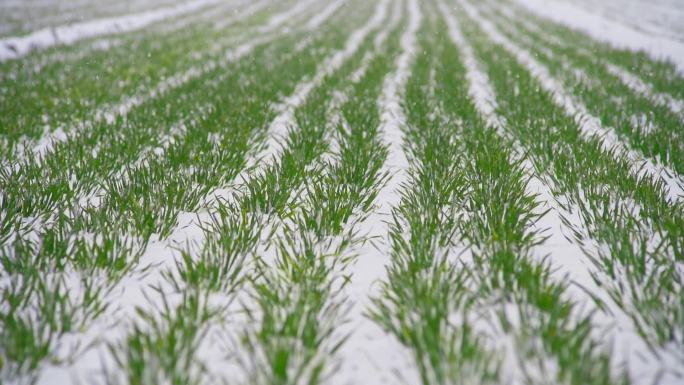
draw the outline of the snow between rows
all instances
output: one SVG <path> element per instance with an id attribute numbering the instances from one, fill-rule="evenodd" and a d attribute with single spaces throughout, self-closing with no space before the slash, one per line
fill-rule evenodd
<path id="1" fill-rule="evenodd" d="M 161 274 L 165 271 L 172 271 L 180 255 L 179 249 L 184 245 L 191 244 L 201 245 L 205 236 L 201 226 L 203 221 L 209 218 L 209 212 L 198 217 L 194 212 L 179 216 L 178 225 L 166 241 L 151 240 L 136 269 L 136 274 L 130 274 L 122 279 L 111 292 L 116 293 L 115 298 L 107 298 L 108 302 L 114 302 L 89 327 L 85 332 L 67 336 L 62 344 L 64 348 L 71 346 L 86 346 L 103 338 L 110 342 L 121 340 L 128 329 L 117 323 L 118 320 L 125 320 L 126 324 L 137 319 L 135 308 L 149 309 L 156 304 L 148 300 L 160 297 L 159 291 L 149 289 L 154 286 L 158 287 L 160 292 L 169 292 L 168 284 Z M 42 372 L 38 384 L 51 384 L 56 379 L 62 379 L 65 384 L 74 378 L 83 380 L 87 378 L 89 373 L 98 372 L 102 365 L 113 365 L 107 353 L 107 347 L 102 343 L 93 348 L 95 352 L 91 351 L 82 355 L 69 366 L 46 366 Z M 249 43 L 245 43 L 226 54 L 226 58 L 236 60 L 250 52 L 256 46 L 256 42 L 262 42 L 265 37 L 260 37 Z M 211 202 L 217 200 L 222 191 L 219 189 L 208 194 L 204 201 Z M 148 268 L 151 269 L 142 277 L 138 274 Z M 190 80 L 188 72 L 180 79 Z M 268 40 L 275 38 L 276 34 L 268 37 Z M 294 16 L 288 11 L 290 17 Z M 191 73 L 196 76 L 196 72 Z"/>
<path id="2" fill-rule="evenodd" d="M 674 97 L 670 94 L 658 92 L 650 85 L 646 83 L 638 76 L 624 68 L 615 65 L 604 59 L 600 61 L 608 71 L 618 78 L 626 86 L 636 93 L 641 95 L 656 104 L 664 106 L 670 109 L 674 114 L 678 114 L 684 111 L 684 101 Z M 557 45 L 564 48 L 569 48 L 571 45 L 546 33 L 537 25 L 527 19 L 516 16 L 512 9 L 504 7 L 497 8 L 504 14 L 506 18 L 519 21 L 528 29 L 532 32 L 537 34 L 545 41 L 553 45 Z M 584 56 L 594 58 L 595 54 L 583 48 L 577 48 L 578 53 Z"/>
<path id="3" fill-rule="evenodd" d="M 123 33 L 140 29 L 157 22 L 191 12 L 218 2 L 220 0 L 196 0 L 191 2 L 177 5 L 172 7 L 115 17 L 99 19 L 35 31 L 25 36 L 11 37 L 0 40 L 0 62 L 25 56 L 34 50 L 43 49 L 58 45 L 69 45 L 84 39 L 103 35 Z"/>
<path id="4" fill-rule="evenodd" d="M 533 254 L 541 260 L 546 255 L 550 255 L 553 275 L 557 281 L 571 279 L 574 285 L 567 286 L 572 300 L 578 303 L 582 311 L 590 311 L 596 307 L 586 292 L 591 292 L 607 306 L 607 311 L 594 312 L 593 319 L 598 329 L 594 334 L 612 348 L 618 358 L 613 361 L 614 370 L 624 364 L 629 369 L 631 378 L 643 378 L 646 382 L 658 377 L 660 369 L 659 359 L 640 336 L 631 318 L 618 307 L 603 288 L 599 287 L 592 277 L 591 264 L 586 258 L 585 254 L 598 255 L 598 245 L 593 241 L 583 246 L 569 240 L 564 234 L 564 230 L 571 234 L 577 232 L 584 234 L 583 227 L 578 208 L 568 202 L 563 203 L 570 211 L 562 209 L 545 183 L 535 176 L 534 167 L 528 159 L 521 165 L 531 177 L 527 187 L 528 194 L 537 195 L 537 199 L 542 205 L 541 210 L 550 209 L 535 225 L 540 228 L 551 230 L 545 243 L 536 247 Z M 505 122 L 495 114 L 496 101 L 494 92 L 486 77 L 479 69 L 471 47 L 465 40 L 459 30 L 455 20 L 447 21 L 452 39 L 461 49 L 468 73 L 473 72 L 469 77 L 478 81 L 469 81 L 469 92 L 481 114 L 494 124 L 501 134 L 505 128 Z M 464 4 L 464 8 L 471 18 L 477 20 L 490 37 L 489 29 L 482 25 L 488 23 L 475 15 L 475 11 Z"/>
<path id="5" fill-rule="evenodd" d="M 598 41 L 604 41 L 616 46 L 638 51 L 643 50 L 647 52 L 655 59 L 670 58 L 677 66 L 680 72 L 684 74 L 684 43 L 675 40 L 647 34 L 607 19 L 600 15 L 581 9 L 574 5 L 556 0 L 514 0 L 531 12 L 540 16 L 585 32 Z"/>
<path id="6" fill-rule="evenodd" d="M 141 94 L 124 97 L 119 103 L 102 107 L 96 110 L 92 115 L 92 119 L 79 122 L 68 134 L 59 128 L 52 132 L 47 132 L 32 148 L 33 154 L 38 157 L 44 157 L 51 152 L 56 144 L 67 140 L 79 132 L 89 130 L 98 123 L 105 121 L 111 123 L 119 117 L 124 117 L 134 108 L 159 97 L 172 90 L 182 86 L 190 81 L 218 68 L 223 67 L 238 60 L 251 52 L 258 46 L 269 42 L 280 36 L 277 28 L 282 26 L 293 17 L 290 9 L 274 16 L 271 18 L 281 20 L 277 23 L 270 22 L 267 28 L 263 27 L 260 29 L 263 33 L 243 43 L 232 49 L 227 50 L 223 57 L 218 60 L 210 60 L 199 67 L 193 67 L 183 72 L 175 74 L 162 80 L 152 89 Z M 287 14 L 289 18 L 281 18 L 281 14 Z"/>
<path id="7" fill-rule="evenodd" d="M 477 20 L 481 28 L 495 43 L 499 44 L 512 54 L 539 82 L 543 89 L 551 94 L 555 103 L 560 107 L 564 109 L 567 115 L 575 119 L 583 135 L 588 138 L 594 136 L 599 138 L 602 148 L 608 151 L 614 148 L 619 149 L 618 153 L 623 155 L 629 160 L 634 172 L 641 172 L 663 182 L 668 192 L 667 198 L 672 202 L 677 202 L 684 198 L 684 180 L 668 166 L 662 165 L 659 161 L 644 157 L 639 153 L 627 147 L 618 137 L 613 129 L 602 126 L 600 119 L 589 112 L 586 106 L 564 91 L 560 82 L 551 76 L 548 69 L 535 59 L 529 52 L 518 46 L 499 32 L 494 25 L 480 16 L 478 11 L 468 5 L 463 4 L 463 8 L 473 20 Z"/>
<path id="8" fill-rule="evenodd" d="M 389 0 L 381 0 L 376 7 L 372 17 L 366 24 L 352 33 L 342 49 L 329 56 L 319 65 L 313 78 L 309 81 L 298 84 L 293 93 L 286 98 L 277 108 L 279 112 L 268 128 L 269 136 L 264 150 L 259 158 L 267 158 L 277 155 L 282 149 L 282 142 L 287 135 L 289 129 L 296 126 L 294 111 L 305 103 L 311 91 L 318 87 L 325 79 L 336 71 L 350 58 L 358 51 L 366 37 L 374 30 L 380 27 L 386 17 Z"/>
<path id="9" fill-rule="evenodd" d="M 396 70 L 385 78 L 379 102 L 381 121 L 379 129 L 389 150 L 383 169 L 391 173 L 391 179 L 379 192 L 376 200 L 380 205 L 360 226 L 359 233 L 379 237 L 383 240 L 377 248 L 368 244 L 359 251 L 359 255 L 352 268 L 351 284 L 345 289 L 354 305 L 350 310 L 348 317 L 350 322 L 344 327 L 352 333 L 340 351 L 340 356 L 344 358 L 340 371 L 335 377 L 333 383 L 342 385 L 361 383 L 376 384 L 396 382 L 397 377 L 403 383 L 419 383 L 417 370 L 411 359 L 411 352 L 394 337 L 384 332 L 378 324 L 364 316 L 372 297 L 379 295 L 378 287 L 374 284 L 386 277 L 386 271 L 391 251 L 388 242 L 389 222 L 392 209 L 398 205 L 400 200 L 399 188 L 407 179 L 408 162 L 402 148 L 403 138 L 402 131 L 406 125 L 406 117 L 400 105 L 410 73 L 411 67 L 418 50 L 417 35 L 422 19 L 422 13 L 417 0 L 409 0 L 407 13 L 409 18 L 408 27 L 401 36 L 400 44 L 402 52 L 396 61 Z"/>
<path id="10" fill-rule="evenodd" d="M 341 7 L 345 4 L 347 0 L 335 0 L 329 4 L 320 12 L 313 17 L 309 21 L 306 25 L 310 30 L 315 30 L 327 20 Z"/>

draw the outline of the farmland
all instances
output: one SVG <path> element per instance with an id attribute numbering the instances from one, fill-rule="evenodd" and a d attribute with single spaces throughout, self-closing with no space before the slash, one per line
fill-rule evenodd
<path id="1" fill-rule="evenodd" d="M 503 384 L 642 385 L 684 383 L 684 22 L 684 5 L 674 1 L 604 0 L 597 5 L 585 0 L 192 0 L 76 0 L 6 0 L 0 8 L 0 384 L 241 384 L 248 385 L 351 384 Z"/>

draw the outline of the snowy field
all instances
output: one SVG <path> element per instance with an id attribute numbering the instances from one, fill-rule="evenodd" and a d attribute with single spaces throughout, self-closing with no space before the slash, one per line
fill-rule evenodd
<path id="1" fill-rule="evenodd" d="M 604 385 L 684 385 L 684 1 L 669 0 L 0 0 L 0 384 L 345 385 L 405 384 Z"/>

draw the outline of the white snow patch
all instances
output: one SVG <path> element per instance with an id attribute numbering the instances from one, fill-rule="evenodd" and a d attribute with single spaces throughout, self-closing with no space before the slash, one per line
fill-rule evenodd
<path id="1" fill-rule="evenodd" d="M 684 43 L 670 38 L 645 33 L 607 19 L 603 16 L 580 8 L 575 5 L 555 0 L 514 0 L 530 11 L 543 17 L 587 33 L 595 39 L 610 43 L 617 47 L 635 50 L 643 50 L 649 53 L 654 59 L 670 58 L 678 67 L 680 72 L 684 74 Z"/>
<path id="2" fill-rule="evenodd" d="M 677 202 L 684 198 L 684 179 L 676 173 L 669 167 L 656 160 L 644 157 L 639 153 L 627 147 L 618 137 L 613 129 L 602 126 L 599 118 L 591 114 L 583 104 L 564 91 L 561 83 L 551 76 L 548 69 L 539 62 L 527 51 L 510 40 L 498 31 L 494 25 L 480 16 L 477 10 L 464 3 L 463 8 L 473 20 L 477 20 L 481 28 L 495 43 L 499 44 L 516 57 L 519 62 L 528 69 L 533 76 L 539 81 L 543 89 L 551 94 L 555 103 L 566 111 L 567 115 L 575 119 L 582 133 L 587 137 L 595 136 L 599 138 L 603 149 L 608 150 L 615 148 L 630 161 L 633 172 L 643 173 L 661 181 L 665 185 L 668 192 L 667 198 L 673 202 Z"/>
<path id="3" fill-rule="evenodd" d="M 391 211 L 400 201 L 399 188 L 406 179 L 406 173 L 409 165 L 402 148 L 403 136 L 402 130 L 406 123 L 405 115 L 399 103 L 402 97 L 418 47 L 416 36 L 421 23 L 422 14 L 417 0 L 409 0 L 408 6 L 409 24 L 401 37 L 401 53 L 396 62 L 396 71 L 385 78 L 381 97 L 379 101 L 381 118 L 380 131 L 389 147 L 389 152 L 384 168 L 393 174 L 389 182 L 378 194 L 379 207 L 361 225 L 359 232 L 385 240 L 376 247 L 368 245 L 359 251 L 359 255 L 353 267 L 352 281 L 346 290 L 354 304 L 348 315 L 350 322 L 344 327 L 352 333 L 341 349 L 340 354 L 344 358 L 340 371 L 332 380 L 332 384 L 354 384 L 359 383 L 378 384 L 390 382 L 419 383 L 418 373 L 409 350 L 400 344 L 395 337 L 384 332 L 376 323 L 363 315 L 370 304 L 370 299 L 379 294 L 376 283 L 385 278 L 387 266 L 389 262 L 390 247 L 387 243 L 388 222 L 391 218 Z"/>

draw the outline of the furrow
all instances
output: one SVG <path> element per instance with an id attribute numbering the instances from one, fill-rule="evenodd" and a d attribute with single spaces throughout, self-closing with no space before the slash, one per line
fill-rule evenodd
<path id="1" fill-rule="evenodd" d="M 147 11 L 142 13 L 83 22 L 35 31 L 25 36 L 0 39 L 0 62 L 24 57 L 36 49 L 43 49 L 57 45 L 68 45 L 87 38 L 109 34 L 121 33 L 140 29 L 150 24 L 183 14 L 192 12 L 217 2 L 217 0 L 197 0 L 192 2 L 163 9 Z"/>
<path id="2" fill-rule="evenodd" d="M 388 234 L 388 224 L 391 219 L 392 211 L 400 200 L 399 189 L 406 180 L 408 165 L 402 146 L 406 119 L 402 108 L 399 103 L 403 98 L 407 81 L 418 49 L 417 37 L 422 21 L 422 14 L 419 2 L 411 0 L 406 3 L 406 9 L 404 14 L 408 15 L 408 24 L 400 39 L 401 52 L 394 63 L 394 71 L 385 77 L 378 103 L 380 122 L 378 130 L 387 149 L 387 154 L 381 172 L 388 175 L 389 179 L 376 194 L 378 205 L 360 225 L 358 231 L 370 238 L 370 242 L 358 251 L 358 256 L 352 267 L 350 287 L 345 289 L 353 303 L 348 315 L 350 323 L 344 328 L 351 334 L 339 353 L 345 358 L 342 363 L 340 375 L 333 380 L 334 384 L 346 384 L 363 382 L 374 383 L 391 382 L 395 381 L 413 383 L 418 379 L 417 373 L 410 361 L 410 353 L 393 336 L 388 334 L 376 323 L 367 317 L 367 313 L 373 298 L 379 295 L 377 283 L 385 278 L 390 250 L 387 240 Z"/>
<path id="3" fill-rule="evenodd" d="M 605 19 L 603 16 L 585 11 L 571 4 L 555 0 L 550 2 L 546 2 L 539 0 L 514 0 L 519 4 L 533 13 L 561 24 L 584 31 L 596 40 L 607 42 L 618 47 L 624 47 L 636 51 L 647 51 L 655 61 L 663 57 L 670 58 L 677 66 L 680 72 L 684 74 L 684 43 L 670 39 L 647 34 Z"/>
<path id="4" fill-rule="evenodd" d="M 681 284 L 678 265 L 680 260 L 679 225 L 674 223 L 681 222 L 681 208 L 668 202 L 662 188 L 657 181 L 643 177 L 630 170 L 628 161 L 617 154 L 604 151 L 597 138 L 581 138 L 579 126 L 554 99 L 550 91 L 539 90 L 539 80 L 504 46 L 496 45 L 482 37 L 482 32 L 469 22 L 468 38 L 475 43 L 480 58 L 498 95 L 499 113 L 506 116 L 508 125 L 533 160 L 537 171 L 545 184 L 550 187 L 565 226 L 571 233 L 572 240 L 583 248 L 594 266 L 590 271 L 593 279 L 610 298 L 605 304 L 597 303 L 607 315 L 606 321 L 626 324 L 622 341 L 615 341 L 615 359 L 624 360 L 624 369 L 634 383 L 649 383 L 656 378 L 665 383 L 673 382 L 681 374 L 677 368 L 681 358 L 680 328 L 676 320 L 681 312 L 677 292 Z M 626 314 L 634 326 L 630 328 L 620 314 Z M 621 310 L 611 314 L 611 301 Z M 657 302 L 657 307 L 648 306 L 650 300 Z"/>
<path id="5" fill-rule="evenodd" d="M 632 170 L 643 173 L 661 181 L 666 186 L 668 193 L 668 199 L 673 202 L 677 202 L 684 197 L 684 183 L 679 175 L 669 167 L 656 160 L 645 158 L 639 153 L 627 147 L 617 136 L 613 129 L 605 127 L 601 124 L 600 119 L 588 112 L 587 107 L 565 92 L 561 83 L 551 76 L 548 69 L 530 55 L 528 51 L 517 45 L 499 32 L 494 25 L 480 16 L 477 10 L 468 5 L 464 5 L 464 9 L 472 19 L 477 20 L 479 24 L 491 39 L 500 44 L 517 57 L 539 80 L 542 87 L 554 96 L 554 101 L 565 110 L 567 114 L 577 120 L 584 135 L 600 137 L 603 149 L 609 152 L 617 149 L 620 154 L 625 156 L 630 160 Z"/>
<path id="6" fill-rule="evenodd" d="M 233 255 L 241 261 L 254 252 L 260 243 L 267 242 L 272 230 L 278 227 L 277 214 L 289 208 L 289 189 L 298 190 L 298 185 L 309 172 L 304 170 L 315 157 L 315 153 L 306 155 L 308 161 L 302 160 L 303 174 L 289 175 L 292 171 L 290 162 L 295 161 L 305 153 L 302 140 L 309 141 L 304 137 L 310 135 L 312 140 L 319 136 L 308 127 L 301 132 L 293 131 L 291 134 L 292 140 L 281 160 L 269 166 L 263 173 L 247 179 L 245 189 L 229 194 L 218 200 L 218 211 L 211 222 L 205 225 L 212 233 L 206 233 L 204 244 L 198 245 L 200 252 L 188 252 L 187 256 L 193 258 L 178 262 L 178 272 L 172 275 L 175 282 L 184 282 L 192 287 L 210 288 L 206 295 L 209 305 L 226 307 L 230 311 L 230 301 L 226 302 L 226 293 L 214 295 L 211 281 L 206 285 L 201 282 L 188 281 L 189 276 L 201 262 L 206 267 L 217 263 L 216 247 L 228 247 L 223 242 L 239 242 L 228 249 L 229 255 Z M 207 358 L 207 362 L 212 371 L 232 381 L 240 381 L 240 372 L 252 373 L 239 365 L 239 361 L 223 356 L 212 357 L 205 352 L 201 355 Z M 209 328 L 210 332 L 220 338 L 221 341 L 201 340 L 198 345 L 207 348 L 209 352 L 217 352 L 216 347 L 228 342 L 232 333 L 222 325 L 224 321 L 217 320 L 210 322 Z M 314 100 L 308 100 L 305 105 L 320 105 L 325 94 L 315 91 Z M 277 199 L 271 202 L 261 203 L 261 194 L 286 197 L 288 201 Z M 272 177 L 282 178 L 283 185 L 268 185 L 266 181 Z M 237 320 L 232 321 L 233 328 L 239 328 L 243 324 Z M 240 234 L 247 234 L 249 238 L 233 239 Z M 247 222 L 239 213 L 249 212 Z M 248 264 L 238 269 L 243 271 L 254 262 L 245 262 Z M 133 347 L 123 345 L 123 353 Z M 234 315 L 228 314 L 220 317 L 234 318 Z M 170 306 L 164 312 L 173 311 L 174 307 Z M 134 364 L 129 361 L 126 365 Z M 201 259 L 194 259 L 195 255 Z"/>
<path id="7" fill-rule="evenodd" d="M 591 270 L 592 262 L 586 258 L 584 254 L 596 256 L 598 245 L 593 242 L 578 243 L 571 241 L 572 233 L 583 232 L 581 222 L 574 213 L 579 212 L 579 208 L 568 202 L 559 206 L 550 188 L 536 175 L 541 174 L 520 148 L 514 148 L 522 158 L 520 166 L 530 178 L 526 188 L 527 196 L 535 196 L 539 204 L 539 218 L 535 227 L 541 230 L 545 241 L 533 249 L 534 256 L 542 263 L 547 257 L 552 271 L 551 277 L 558 282 L 569 280 L 573 283 L 567 287 L 567 300 L 572 300 L 585 312 L 593 313 L 594 338 L 604 341 L 606 346 L 612 345 L 616 356 L 613 361 L 616 366 L 624 362 L 635 362 L 635 354 L 648 352 L 648 346 L 639 336 L 634 325 L 628 315 L 621 310 L 595 281 Z M 444 4 L 440 3 L 441 12 L 445 17 L 449 28 L 450 36 L 462 54 L 469 86 L 469 94 L 479 112 L 489 126 L 497 129 L 499 135 L 518 147 L 516 140 L 506 128 L 505 118 L 496 113 L 497 106 L 495 93 L 486 75 L 481 69 L 472 48 L 464 38 L 456 21 Z M 644 373 L 645 369 L 631 369 L 635 372 Z"/>
<path id="8" fill-rule="evenodd" d="M 621 79 L 602 67 L 601 61 L 596 60 L 594 55 L 585 55 L 573 49 L 554 48 L 547 49 L 539 37 L 522 34 L 507 22 L 503 22 L 495 15 L 500 22 L 499 26 L 508 39 L 516 41 L 526 49 L 543 65 L 550 71 L 550 75 L 557 77 L 579 102 L 587 106 L 591 114 L 600 118 L 604 127 L 611 127 L 619 137 L 626 141 L 631 148 L 639 151 L 647 157 L 656 159 L 680 174 L 682 170 L 681 149 L 684 138 L 680 134 L 678 128 L 684 126 L 684 117 L 671 113 L 667 107 L 657 104 L 637 93 L 633 93 L 628 86 L 624 85 Z"/>
<path id="9" fill-rule="evenodd" d="M 356 53 L 365 39 L 370 33 L 378 28 L 386 17 L 388 0 L 382 0 L 369 23 L 352 33 L 344 48 L 325 59 L 320 65 L 316 73 L 310 81 L 300 84 L 295 91 L 277 108 L 281 111 L 272 123 L 269 129 L 270 134 L 262 154 L 259 158 L 268 158 L 277 155 L 281 149 L 283 140 L 295 125 L 294 111 L 304 103 L 311 92 L 315 89 L 329 76 L 339 69 L 345 61 Z"/>

